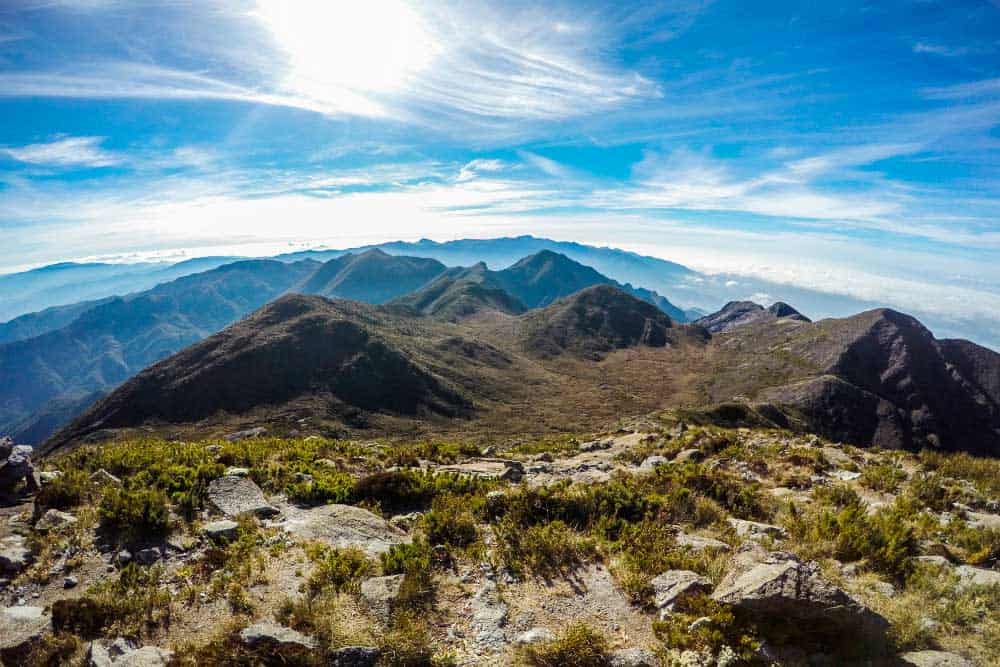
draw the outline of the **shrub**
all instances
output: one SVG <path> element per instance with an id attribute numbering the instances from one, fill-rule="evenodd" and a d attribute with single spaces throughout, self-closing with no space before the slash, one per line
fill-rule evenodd
<path id="1" fill-rule="evenodd" d="M 505 519 L 496 528 L 499 554 L 508 567 L 515 571 L 526 571 L 546 576 L 557 574 L 566 574 L 596 554 L 596 546 L 593 540 L 583 537 L 572 530 L 563 522 L 559 520 L 544 524 L 524 527 Z"/>
<path id="2" fill-rule="evenodd" d="M 81 470 L 68 470 L 43 486 L 34 499 L 36 504 L 42 507 L 64 510 L 70 509 L 82 504 L 89 494 L 92 485 L 87 474 Z"/>
<path id="3" fill-rule="evenodd" d="M 429 472 L 409 470 L 379 472 L 362 478 L 354 483 L 351 494 L 354 502 L 377 505 L 385 512 L 396 513 L 427 508 L 436 495 L 449 493 L 459 495 L 471 494 L 479 492 L 489 487 L 490 483 L 476 478 L 454 474 L 437 474 Z"/>
<path id="4" fill-rule="evenodd" d="M 351 496 L 354 480 L 349 474 L 340 472 L 315 472 L 311 481 L 305 480 L 292 483 L 285 487 L 285 491 L 290 501 L 304 505 L 313 506 L 334 503 L 345 503 Z"/>
<path id="5" fill-rule="evenodd" d="M 752 626 L 736 617 L 729 606 L 715 601 L 702 593 L 683 597 L 676 603 L 671 614 L 653 625 L 655 635 L 669 649 L 708 651 L 714 653 L 727 646 L 734 650 L 742 661 L 749 662 L 754 658 L 759 645 Z"/>
<path id="6" fill-rule="evenodd" d="M 475 542 L 478 537 L 478 531 L 474 517 L 465 498 L 452 496 L 442 496 L 435 499 L 432 505 L 432 509 L 422 517 L 423 528 L 429 542 L 433 545 L 444 544 L 452 547 L 463 548 Z"/>
<path id="7" fill-rule="evenodd" d="M 146 628 L 169 624 L 171 608 L 171 593 L 160 588 L 162 567 L 143 568 L 131 563 L 122 569 L 117 579 L 106 580 L 93 586 L 81 598 L 57 600 L 52 609 L 53 625 L 57 631 L 70 631 L 85 637 L 92 637 L 110 633 L 140 636 Z"/>
<path id="8" fill-rule="evenodd" d="M 322 591 L 331 590 L 338 593 L 355 589 L 359 584 L 361 580 L 372 573 L 373 565 L 362 551 L 356 548 L 346 549 L 326 549 L 316 559 L 316 567 L 308 581 L 309 596 L 314 597 Z"/>
<path id="9" fill-rule="evenodd" d="M 521 657 L 524 664 L 534 667 L 605 667 L 610 664 L 609 647 L 607 640 L 589 627 L 582 624 L 574 624 L 563 631 L 556 639 L 536 645 L 530 645 L 521 649 Z"/>
<path id="10" fill-rule="evenodd" d="M 111 487 L 106 490 L 100 504 L 99 510 L 102 526 L 114 534 L 130 539 L 137 539 L 161 535 L 169 530 L 169 521 L 166 495 L 161 490 L 148 488 L 130 489 Z"/>
<path id="11" fill-rule="evenodd" d="M 890 463 L 882 463 L 884 464 L 870 465 L 862 470 L 859 482 L 864 486 L 872 490 L 889 493 L 894 493 L 898 490 L 901 483 L 906 477 L 905 473 L 898 467 Z"/>
<path id="12" fill-rule="evenodd" d="M 417 539 L 410 543 L 404 543 L 393 545 L 390 550 L 380 555 L 380 559 L 383 571 L 386 575 L 399 574 L 420 571 L 429 571 L 432 563 L 432 554 L 429 546 L 425 540 Z"/>

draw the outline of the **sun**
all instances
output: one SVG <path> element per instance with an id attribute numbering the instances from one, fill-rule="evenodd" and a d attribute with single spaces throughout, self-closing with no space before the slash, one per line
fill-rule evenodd
<path id="1" fill-rule="evenodd" d="M 418 74 L 429 66 L 439 49 L 422 16 L 403 0 L 366 0 L 359 2 L 340 0 L 258 0 L 254 14 L 266 27 L 289 63 L 283 86 L 313 100 L 352 110 L 373 112 L 378 106 L 377 96 L 401 92 Z"/>

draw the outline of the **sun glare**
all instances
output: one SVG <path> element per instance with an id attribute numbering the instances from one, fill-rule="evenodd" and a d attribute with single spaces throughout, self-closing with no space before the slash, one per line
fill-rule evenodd
<path id="1" fill-rule="evenodd" d="M 412 77 L 428 66 L 439 49 L 420 16 L 409 4 L 400 0 L 367 0 L 360 2 L 337 0 L 258 0 L 255 14 L 266 26 L 288 59 L 289 70 L 284 83 L 286 87 L 308 97 L 348 110 L 365 111 L 354 107 L 369 105 L 374 109 L 378 104 L 368 96 L 401 91 Z"/>

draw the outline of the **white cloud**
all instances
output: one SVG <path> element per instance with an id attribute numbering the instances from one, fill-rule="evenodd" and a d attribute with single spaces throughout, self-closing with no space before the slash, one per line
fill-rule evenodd
<path id="1" fill-rule="evenodd" d="M 100 147 L 103 137 L 67 137 L 48 142 L 12 147 L 0 147 L 0 154 L 17 161 L 34 165 L 60 167 L 84 167 L 93 168 L 113 166 L 121 163 L 121 157 Z"/>
<path id="2" fill-rule="evenodd" d="M 944 45 L 925 42 L 917 42 L 913 47 L 913 53 L 929 54 L 947 57 L 955 57 L 964 55 L 970 52 L 968 47 L 951 47 Z"/>
<path id="3" fill-rule="evenodd" d="M 491 159 L 479 158 L 470 161 L 463 166 L 456 179 L 460 182 L 473 179 L 482 173 L 493 173 L 501 171 L 508 168 L 507 163 L 499 159 Z"/>

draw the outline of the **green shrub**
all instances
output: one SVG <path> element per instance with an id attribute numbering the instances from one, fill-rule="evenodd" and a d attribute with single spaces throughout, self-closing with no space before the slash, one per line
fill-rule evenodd
<path id="1" fill-rule="evenodd" d="M 53 625 L 56 631 L 69 631 L 85 637 L 92 637 L 102 634 L 142 635 L 144 630 L 169 624 L 171 611 L 171 593 L 159 587 L 163 571 L 160 565 L 145 569 L 131 562 L 120 573 L 118 578 L 106 580 L 91 587 L 83 597 L 58 600 L 52 608 Z"/>
<path id="2" fill-rule="evenodd" d="M 166 534 L 169 529 L 167 498 L 164 492 L 158 489 L 141 488 L 133 489 L 110 487 L 105 492 L 101 500 L 99 510 L 102 526 L 113 534 L 129 539 L 137 539 Z"/>
<path id="3" fill-rule="evenodd" d="M 65 510 L 79 506 L 88 497 L 92 487 L 88 476 L 83 470 L 68 470 L 44 485 L 35 497 L 36 504 L 41 507 Z"/>
<path id="4" fill-rule="evenodd" d="M 312 481 L 306 480 L 290 483 L 285 489 L 287 497 L 293 502 L 304 505 L 313 506 L 334 503 L 343 503 L 349 500 L 354 484 L 354 480 L 348 473 L 335 472 L 314 472 Z"/>
<path id="5" fill-rule="evenodd" d="M 490 486 L 489 482 L 468 476 L 453 474 L 437 474 L 430 472 L 410 470 L 380 472 L 361 478 L 354 483 L 351 494 L 353 502 L 377 505 L 383 511 L 389 513 L 397 513 L 427 508 L 437 495 L 444 494 L 466 495 L 480 492 Z"/>
<path id="6" fill-rule="evenodd" d="M 516 572 L 526 571 L 546 576 L 567 574 L 584 562 L 593 558 L 596 554 L 596 545 L 594 541 L 575 532 L 563 522 L 558 520 L 543 524 L 524 527 L 505 519 L 496 526 L 499 553 L 506 565 Z"/>
<path id="7" fill-rule="evenodd" d="M 338 593 L 356 589 L 362 579 L 372 574 L 373 566 L 363 551 L 356 548 L 346 549 L 326 549 L 315 559 L 316 567 L 310 576 L 308 582 L 309 595 L 313 597 L 324 591 L 331 590 Z"/>
<path id="8" fill-rule="evenodd" d="M 468 500 L 464 497 L 446 496 L 440 496 L 434 500 L 431 510 L 425 514 L 421 519 L 424 531 L 430 544 L 435 545 L 442 544 L 452 547 L 463 548 L 475 542 L 478 538 L 478 529 Z"/>
<path id="9" fill-rule="evenodd" d="M 380 555 L 381 566 L 385 575 L 404 574 L 412 572 L 427 571 L 431 569 L 433 557 L 431 550 L 427 542 L 421 539 L 417 539 L 412 542 L 393 545 L 390 550 Z"/>
<path id="10" fill-rule="evenodd" d="M 611 664 L 609 653 L 609 644 L 605 638 L 584 624 L 575 624 L 568 627 L 554 640 L 522 648 L 520 656 L 523 663 L 531 667 L 606 667 Z"/>
<path id="11" fill-rule="evenodd" d="M 876 491 L 890 493 L 895 493 L 906 476 L 904 472 L 898 467 L 890 463 L 870 465 L 862 469 L 859 481 L 863 486 Z"/>
<path id="12" fill-rule="evenodd" d="M 667 648 L 679 650 L 692 650 L 716 652 L 726 645 L 734 650 L 741 661 L 749 662 L 754 658 L 759 645 L 752 626 L 736 618 L 731 608 L 702 594 L 685 597 L 678 601 L 671 614 L 653 625 L 655 635 Z"/>

